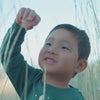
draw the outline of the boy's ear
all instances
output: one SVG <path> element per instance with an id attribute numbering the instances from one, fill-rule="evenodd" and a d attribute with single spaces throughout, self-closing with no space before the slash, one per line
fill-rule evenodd
<path id="1" fill-rule="evenodd" d="M 78 64 L 77 69 L 76 67 L 76 72 L 79 73 L 83 71 L 84 71 L 87 66 L 87 60 L 83 59 L 81 59 Z"/>

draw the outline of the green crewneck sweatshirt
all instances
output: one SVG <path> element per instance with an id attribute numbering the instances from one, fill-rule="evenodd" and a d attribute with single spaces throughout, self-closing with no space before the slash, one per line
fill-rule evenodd
<path id="1" fill-rule="evenodd" d="M 29 65 L 24 59 L 23 55 L 19 52 L 21 52 L 21 44 L 23 43 L 26 31 L 26 30 L 22 28 L 14 22 L 14 23 L 10 29 L 9 27 L 9 29 L 3 40 L 0 53 L 1 61 L 7 74 L 15 89 L 19 96 L 20 96 L 21 100 L 43 100 L 43 86 L 42 77 L 43 73 L 42 70 L 34 68 L 34 67 Z M 84 100 L 84 99 L 81 93 L 78 89 L 71 86 L 69 87 L 71 88 L 59 88 L 52 86 L 48 84 L 46 84 L 45 93 L 45 100 Z M 17 40 L 14 46 L 13 45 L 14 41 L 17 36 L 18 36 L 19 37 L 15 40 Z M 9 57 L 9 56 L 12 46 L 13 46 L 12 52 L 10 58 Z M 19 36 L 18 35 L 18 31 L 20 33 Z M 9 43 L 9 47 L 8 45 Z M 6 57 L 5 55 L 6 53 Z M 7 60 L 9 59 L 9 61 Z M 8 64 L 7 62 L 8 61 Z"/>

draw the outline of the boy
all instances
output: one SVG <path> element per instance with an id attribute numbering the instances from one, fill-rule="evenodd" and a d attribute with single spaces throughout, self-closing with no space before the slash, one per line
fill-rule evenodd
<path id="1" fill-rule="evenodd" d="M 17 15 L 15 22 L 12 26 L 8 31 L 6 35 L 2 44 L 1 55 L 1 61 L 3 65 L 5 68 L 6 72 L 17 92 L 21 99 L 22 100 L 44 100 L 45 97 L 45 100 L 84 100 L 84 99 L 81 93 L 75 88 L 69 85 L 69 82 L 71 79 L 73 77 L 78 73 L 83 71 L 87 66 L 87 61 L 90 51 L 90 45 L 88 37 L 85 32 L 71 25 L 67 24 L 62 24 L 57 26 L 53 29 L 52 29 L 47 38 L 42 49 L 41 50 L 39 56 L 39 64 L 43 71 L 39 69 L 36 69 L 27 64 L 27 63 L 24 59 L 23 55 L 20 54 L 21 49 L 21 45 L 24 40 L 24 38 L 26 31 L 27 30 L 31 29 L 39 23 L 40 19 L 40 17 L 32 10 L 28 8 L 21 8 Z M 46 85 L 42 86 L 44 81 L 46 82 Z M 45 78 L 45 69 L 46 71 L 46 81 Z M 43 92 L 43 86 L 45 91 Z M 24 79 L 27 78 L 27 81 Z M 24 76 L 26 75 L 27 77 Z"/>

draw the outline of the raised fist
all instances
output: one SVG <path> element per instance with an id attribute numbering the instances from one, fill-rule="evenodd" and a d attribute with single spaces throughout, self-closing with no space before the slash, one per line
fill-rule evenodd
<path id="1" fill-rule="evenodd" d="M 30 29 L 31 29 L 35 26 L 40 22 L 40 18 L 36 13 L 34 10 L 27 8 L 21 8 L 18 13 L 16 19 L 16 23 L 25 29 L 29 30 Z"/>

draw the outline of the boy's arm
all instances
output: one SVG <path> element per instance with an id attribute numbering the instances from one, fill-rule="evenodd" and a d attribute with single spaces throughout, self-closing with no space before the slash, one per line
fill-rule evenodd
<path id="1" fill-rule="evenodd" d="M 37 23 L 38 25 L 39 20 L 39 18 L 33 18 L 31 12 L 33 11 L 33 10 L 22 8 L 19 12 L 17 16 L 16 21 L 8 31 L 4 38 L 1 48 L 0 54 L 1 58 L 1 61 L 4 67 L 4 68 L 8 75 L 16 90 L 20 97 L 22 93 L 24 88 L 25 82 L 25 76 L 27 66 L 28 68 L 28 73 L 32 74 L 32 72 L 33 68 L 28 65 L 24 59 L 24 57 L 20 54 L 21 48 L 21 44 L 23 43 L 24 39 L 24 38 L 26 31 L 25 29 L 32 29 Z M 37 20 L 35 19 L 38 19 L 38 21 L 34 24 L 33 22 Z M 28 19 L 29 17 L 29 22 L 28 20 L 25 19 Z M 35 16 L 37 16 L 36 13 Z M 30 19 L 31 18 L 32 16 L 32 19 Z M 31 20 L 31 23 L 30 21 Z"/>

